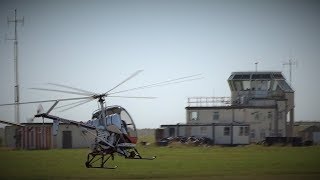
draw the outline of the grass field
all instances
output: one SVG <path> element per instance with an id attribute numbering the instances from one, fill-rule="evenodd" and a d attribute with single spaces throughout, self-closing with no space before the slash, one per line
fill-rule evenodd
<path id="1" fill-rule="evenodd" d="M 180 145 L 172 147 L 157 147 L 153 146 L 143 147 L 138 147 L 141 154 L 147 156 L 157 155 L 157 159 L 152 161 L 144 160 L 126 160 L 116 155 L 115 161 L 111 161 L 111 165 L 118 165 L 118 168 L 114 170 L 104 169 L 86 169 L 84 163 L 89 149 L 51 150 L 33 150 L 29 151 L 7 150 L 0 150 L 0 179 L 246 179 L 289 179 L 293 180 L 298 179 L 320 179 L 320 146 L 306 147 L 271 147 L 255 146 L 233 147 L 185 147 Z"/>

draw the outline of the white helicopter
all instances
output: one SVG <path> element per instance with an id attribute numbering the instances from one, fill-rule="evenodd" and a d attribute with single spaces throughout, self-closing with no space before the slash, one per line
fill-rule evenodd
<path id="1" fill-rule="evenodd" d="M 179 83 L 201 79 L 200 74 L 192 75 L 142 86 L 114 92 L 114 90 L 138 74 L 142 72 L 142 70 L 138 70 L 130 76 L 114 87 L 106 92 L 100 94 L 64 85 L 50 83 L 48 84 L 67 89 L 69 91 L 55 89 L 35 88 L 30 88 L 32 89 L 46 91 L 50 91 L 73 94 L 82 95 L 82 97 L 59 99 L 28 102 L 0 104 L 0 106 L 23 104 L 55 102 L 45 113 L 41 105 L 36 114 L 32 119 L 40 117 L 53 120 L 53 135 L 57 134 L 59 123 L 74 124 L 81 128 L 95 137 L 93 145 L 90 153 L 88 153 L 85 165 L 88 168 L 101 168 L 114 169 L 118 167 L 108 167 L 106 163 L 110 158 L 114 161 L 114 155 L 117 154 L 126 158 L 127 159 L 141 159 L 152 160 L 156 158 L 156 156 L 145 158 L 141 156 L 135 147 L 138 141 L 137 131 L 133 120 L 125 108 L 116 105 L 114 106 L 106 106 L 106 98 L 110 97 L 131 98 L 143 98 L 152 99 L 156 97 L 142 97 L 120 96 L 113 95 L 120 93 L 136 90 Z M 49 114 L 50 112 L 56 108 L 67 108 L 63 110 L 71 109 L 94 100 L 98 100 L 100 108 L 94 112 L 92 116 L 92 119 L 86 122 L 80 122 L 73 120 L 71 120 Z M 58 103 L 65 101 L 78 101 L 63 106 L 57 107 Z M 7 124 L 21 126 L 20 124 L 10 122 L 1 120 L 0 123 L 5 123 Z M 95 130 L 94 134 L 89 130 Z M 100 163 L 96 163 L 99 161 L 100 159 Z"/>

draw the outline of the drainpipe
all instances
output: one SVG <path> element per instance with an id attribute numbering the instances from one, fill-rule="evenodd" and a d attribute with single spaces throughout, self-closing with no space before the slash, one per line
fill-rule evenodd
<path id="1" fill-rule="evenodd" d="M 231 138 L 230 136 L 231 143 L 230 141 L 231 145 L 233 145 L 233 123 L 231 123 L 230 130 L 231 130 L 230 134 Z"/>
<path id="2" fill-rule="evenodd" d="M 278 107 L 278 102 L 276 105 L 275 114 L 276 114 L 274 122 L 274 131 L 275 137 L 278 137 L 278 127 L 279 117 L 280 113 L 281 113 L 283 112 L 279 112 Z"/>
<path id="3" fill-rule="evenodd" d="M 290 117 L 289 128 L 288 135 L 289 137 L 293 137 L 293 132 L 294 118 L 294 109 L 293 107 L 290 111 Z"/>
<path id="4" fill-rule="evenodd" d="M 177 123 L 177 138 L 179 135 L 179 127 L 180 123 Z"/>
<path id="5" fill-rule="evenodd" d="M 232 111 L 232 117 L 231 130 L 230 128 L 231 132 L 230 131 L 231 138 L 230 136 L 231 140 L 231 146 L 233 143 L 233 124 L 235 120 L 235 113 L 233 108 Z"/>
<path id="6" fill-rule="evenodd" d="M 216 124 L 212 123 L 212 136 L 213 144 L 215 144 L 215 125 Z"/>

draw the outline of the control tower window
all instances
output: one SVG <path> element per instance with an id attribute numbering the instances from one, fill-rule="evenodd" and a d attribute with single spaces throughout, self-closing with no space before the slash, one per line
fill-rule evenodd
<path id="1" fill-rule="evenodd" d="M 194 111 L 195 112 L 191 112 L 191 120 L 194 121 L 198 120 L 198 112 Z"/>
<path id="2" fill-rule="evenodd" d="M 264 81 L 260 80 L 262 81 L 252 81 L 252 90 L 265 91 L 269 89 L 270 87 L 270 81 Z"/>
<path id="3" fill-rule="evenodd" d="M 238 92 L 239 91 L 243 90 L 242 85 L 242 81 L 237 81 L 233 82 L 235 83 L 235 88 Z"/>
<path id="4" fill-rule="evenodd" d="M 213 112 L 213 120 L 219 120 L 219 112 Z"/>
<path id="5" fill-rule="evenodd" d="M 244 81 L 242 82 L 243 86 L 243 90 L 250 90 L 250 81 Z"/>

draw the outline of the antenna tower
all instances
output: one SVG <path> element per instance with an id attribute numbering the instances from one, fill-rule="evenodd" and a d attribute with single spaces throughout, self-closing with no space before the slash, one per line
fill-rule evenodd
<path id="1" fill-rule="evenodd" d="M 8 24 L 13 23 L 14 25 L 14 37 L 10 39 L 6 39 L 8 40 L 12 40 L 14 43 L 14 77 L 15 81 L 14 90 L 14 102 L 16 103 L 15 108 L 15 122 L 19 124 L 20 122 L 20 118 L 19 101 L 19 85 L 18 66 L 18 43 L 17 24 L 20 23 L 24 24 L 24 17 L 20 18 L 22 19 L 17 19 L 17 11 L 15 8 L 14 12 L 14 16 L 13 19 L 9 19 L 9 17 L 7 18 L 7 22 Z"/>
<path id="2" fill-rule="evenodd" d="M 289 66 L 289 77 L 290 85 L 292 88 L 292 66 L 296 66 L 298 64 L 290 58 L 288 62 L 284 63 L 283 62 L 283 66 Z"/>

